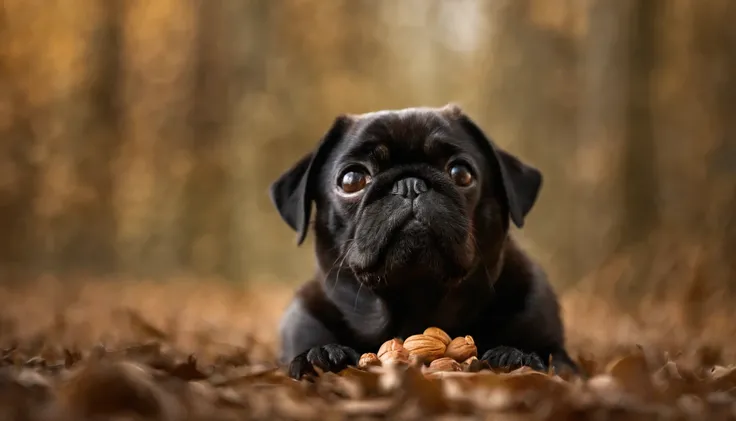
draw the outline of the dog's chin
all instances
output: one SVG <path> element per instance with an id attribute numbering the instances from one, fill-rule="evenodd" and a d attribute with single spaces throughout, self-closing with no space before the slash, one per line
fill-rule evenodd
<path id="1" fill-rule="evenodd" d="M 390 233 L 389 238 L 383 246 L 373 250 L 363 248 L 363 252 L 356 249 L 348 259 L 350 267 L 358 280 L 366 286 L 387 288 L 412 286 L 429 287 L 452 287 L 462 281 L 470 273 L 475 261 L 475 250 L 470 236 L 466 234 L 464 242 L 445 238 L 439 240 L 430 225 L 415 218 L 409 218 L 401 226 Z M 373 264 L 366 265 L 365 261 Z M 359 237 L 354 241 L 361 241 Z"/>

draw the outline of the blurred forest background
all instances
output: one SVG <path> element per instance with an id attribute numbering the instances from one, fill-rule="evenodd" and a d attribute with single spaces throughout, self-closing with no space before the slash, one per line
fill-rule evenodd
<path id="1" fill-rule="evenodd" d="M 731 0 L 451 0 L 44 0 L 4 0 L 0 9 L 0 265 L 4 282 L 50 273 L 60 277 L 113 275 L 157 279 L 183 275 L 237 282 L 302 282 L 314 263 L 310 243 L 297 249 L 294 234 L 279 218 L 267 195 L 268 184 L 313 146 L 337 114 L 422 105 L 460 104 L 498 143 L 543 171 L 546 184 L 521 236 L 527 247 L 546 267 L 559 290 L 592 288 L 628 297 L 685 294 L 700 307 L 736 287 L 736 4 Z"/>

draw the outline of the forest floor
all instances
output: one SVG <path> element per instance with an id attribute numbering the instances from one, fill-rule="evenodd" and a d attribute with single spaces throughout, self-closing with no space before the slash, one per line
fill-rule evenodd
<path id="1" fill-rule="evenodd" d="M 292 294 L 291 286 L 253 285 L 246 289 L 219 283 L 184 280 L 168 282 L 127 282 L 112 280 L 73 283 L 44 279 L 0 290 L 0 420 L 210 420 L 293 419 L 297 420 L 442 419 L 554 420 L 573 419 L 617 420 L 628 419 L 736 419 L 736 340 L 733 309 L 708 309 L 696 322 L 678 302 L 646 303 L 626 313 L 594 295 L 573 292 L 561 296 L 570 350 L 590 376 L 586 379 L 551 373 L 541 374 L 521 369 L 508 374 L 489 371 L 427 373 L 412 366 L 387 366 L 364 370 L 350 368 L 338 374 L 325 374 L 313 381 L 290 381 L 274 360 L 278 317 Z"/>

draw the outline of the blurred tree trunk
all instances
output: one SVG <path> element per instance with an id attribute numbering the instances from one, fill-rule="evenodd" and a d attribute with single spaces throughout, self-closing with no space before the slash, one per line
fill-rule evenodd
<path id="1" fill-rule="evenodd" d="M 693 3 L 684 2 L 671 4 L 639 3 L 630 12 L 627 62 L 626 117 L 624 126 L 625 153 L 617 170 L 624 190 L 617 249 L 610 252 L 610 267 L 619 266 L 622 273 L 615 279 L 591 278 L 601 282 L 614 282 L 621 302 L 637 305 L 641 296 L 684 299 L 690 306 L 688 311 L 694 324 L 713 296 L 731 282 L 733 276 L 722 258 L 730 237 L 723 229 L 734 221 L 731 203 L 734 191 L 733 172 L 725 173 L 708 157 L 734 139 L 729 132 L 733 103 L 733 68 L 724 57 L 732 55 L 733 45 L 722 41 L 732 39 L 728 2 L 714 2 L 697 6 Z M 666 29 L 677 26 L 677 32 Z"/>
<path id="2" fill-rule="evenodd" d="M 188 118 L 193 127 L 192 164 L 185 186 L 185 198 L 180 226 L 182 233 L 180 259 L 194 274 L 228 276 L 230 249 L 229 225 L 231 220 L 228 198 L 231 180 L 227 171 L 223 166 L 227 153 L 226 128 L 230 119 L 231 103 L 227 89 L 237 82 L 231 77 L 232 61 L 231 45 L 238 39 L 232 36 L 233 26 L 226 18 L 228 0 L 200 1 L 198 5 L 199 14 L 196 29 L 196 61 L 194 65 L 194 84 L 193 107 Z"/>
<path id="3" fill-rule="evenodd" d="M 718 62 L 720 66 L 717 72 L 717 90 L 718 118 L 722 123 L 719 146 L 712 151 L 711 161 L 713 172 L 718 174 L 724 198 L 726 202 L 723 211 L 722 231 L 723 245 L 719 259 L 729 267 L 726 282 L 732 293 L 736 292 L 736 234 L 736 183 L 734 179 L 736 175 L 736 120 L 734 113 L 736 106 L 736 27 L 733 23 L 736 19 L 736 3 L 729 1 L 718 15 L 720 19 L 719 31 L 706 38 L 705 42 L 721 42 L 718 51 Z"/>
<path id="4" fill-rule="evenodd" d="M 710 3 L 710 7 L 700 9 L 696 14 L 698 23 L 695 35 L 695 45 L 702 57 L 700 61 L 703 77 L 699 78 L 700 82 L 709 93 L 712 111 L 708 125 L 712 132 L 714 142 L 711 148 L 706 152 L 707 164 L 706 180 L 704 180 L 702 205 L 706 206 L 707 235 L 704 241 L 713 245 L 712 261 L 707 262 L 710 267 L 725 266 L 723 271 L 717 279 L 717 287 L 726 287 L 732 293 L 736 292 L 736 210 L 736 118 L 736 29 L 736 2 L 722 0 Z"/>
<path id="5" fill-rule="evenodd" d="M 0 262 L 2 282 L 12 281 L 26 267 L 33 256 L 33 244 L 31 240 L 33 225 L 32 205 L 37 193 L 37 181 L 38 171 L 32 160 L 32 151 L 37 141 L 33 133 L 30 118 L 30 112 L 23 88 L 18 82 L 18 74 L 26 70 L 16 64 L 18 50 L 11 48 L 19 39 L 18 33 L 24 25 L 4 6 L 0 11 L 0 136 L 3 140 L 0 144 L 0 230 L 3 234 L 0 243 Z"/>
<path id="6" fill-rule="evenodd" d="M 380 42 L 373 36 L 379 29 L 377 16 L 380 11 L 370 0 L 343 0 L 328 2 L 310 0 L 298 2 L 268 3 L 263 12 L 269 19 L 252 17 L 259 21 L 251 26 L 262 30 L 250 56 L 251 68 L 264 72 L 253 75 L 262 86 L 256 85 L 246 101 L 248 112 L 246 121 L 239 122 L 250 136 L 271 139 L 269 143 L 260 139 L 247 148 L 251 156 L 245 157 L 245 144 L 239 156 L 246 160 L 243 165 L 250 169 L 249 178 L 244 180 L 251 191 L 249 201 L 243 203 L 242 215 L 259 215 L 261 219 L 248 219 L 246 237 L 252 240 L 263 233 L 264 220 L 272 225 L 272 241 L 249 242 L 248 258 L 253 261 L 252 271 L 268 276 L 297 280 L 304 276 L 304 270 L 313 270 L 313 255 L 307 251 L 313 239 L 310 234 L 301 250 L 297 250 L 294 242 L 295 234 L 280 220 L 267 195 L 267 185 L 297 160 L 313 149 L 338 113 L 359 113 L 379 107 L 378 101 L 386 92 L 382 77 Z M 294 259 L 290 265 L 280 265 L 285 253 L 293 253 Z M 262 69 L 255 63 L 263 63 Z"/>
<path id="7" fill-rule="evenodd" d="M 228 35 L 232 41 L 228 42 L 225 51 L 230 57 L 232 67 L 231 82 L 227 97 L 232 111 L 227 121 L 224 136 L 227 142 L 227 156 L 225 160 L 231 179 L 229 189 L 230 225 L 229 242 L 231 246 L 227 273 L 236 280 L 248 280 L 254 272 L 252 267 L 255 263 L 264 261 L 262 249 L 274 243 L 270 241 L 262 241 L 266 246 L 262 247 L 258 236 L 263 234 L 258 228 L 264 225 L 253 217 L 259 214 L 260 204 L 253 199 L 259 195 L 267 196 L 267 190 L 262 188 L 264 175 L 258 172 L 260 162 L 277 162 L 276 156 L 282 155 L 263 139 L 269 139 L 263 127 L 274 127 L 277 132 L 289 126 L 285 123 L 279 127 L 273 124 L 280 118 L 289 118 L 275 108 L 273 99 L 265 95 L 269 88 L 269 61 L 266 56 L 270 54 L 280 58 L 281 46 L 272 41 L 273 17 L 284 6 L 267 0 L 254 0 L 246 2 L 232 0 L 225 3 L 224 24 L 231 31 Z M 259 148 L 264 146 L 271 152 L 263 155 Z M 267 262 L 274 262 L 275 258 L 271 257 Z"/>
<path id="8" fill-rule="evenodd" d="M 95 39 L 90 36 L 107 25 L 103 11 L 94 0 L 78 0 L 71 6 L 67 3 L 55 1 L 38 4 L 16 1 L 5 2 L 5 68 L 15 122 L 9 133 L 11 137 L 20 136 L 13 152 L 18 162 L 10 167 L 18 175 L 17 198 L 9 209 L 9 222 L 18 226 L 7 231 L 12 234 L 25 237 L 9 244 L 14 250 L 14 257 L 35 271 L 77 269 L 111 270 L 114 258 L 111 242 L 114 235 L 114 226 L 109 216 L 110 203 L 108 195 L 111 179 L 107 170 L 109 138 L 101 121 L 100 101 L 104 102 L 104 81 L 95 78 L 105 63 L 88 57 L 97 58 Z M 110 38 L 103 36 L 100 44 L 106 44 Z M 75 13 L 73 9 L 84 9 L 86 14 Z M 103 144 L 99 149 L 88 144 Z"/>
<path id="9" fill-rule="evenodd" d="M 79 179 L 89 183 L 92 199 L 77 211 L 81 222 L 76 226 L 80 232 L 67 249 L 60 253 L 62 259 L 73 268 L 83 268 L 101 274 L 117 271 L 117 251 L 114 247 L 117 230 L 113 197 L 114 182 L 115 176 L 109 164 L 114 160 L 121 142 L 120 101 L 120 76 L 121 60 L 120 53 L 122 0 L 107 0 L 99 3 L 99 18 L 93 32 L 95 36 L 87 37 L 91 60 L 88 120 L 82 123 L 87 132 L 79 137 L 87 145 L 76 151 L 73 158 L 77 164 L 77 172 Z"/>
<path id="10" fill-rule="evenodd" d="M 624 189 L 623 217 L 619 242 L 619 250 L 647 239 L 652 232 L 659 226 L 657 162 L 655 146 L 655 134 L 653 124 L 653 104 L 652 99 L 655 93 L 651 77 L 657 64 L 658 34 L 660 16 L 658 3 L 653 1 L 637 2 L 630 12 L 630 28 L 627 47 L 629 52 L 626 89 L 626 118 L 624 124 L 625 151 L 621 173 L 623 177 Z"/>
<path id="11" fill-rule="evenodd" d="M 574 9 L 567 9 L 557 24 L 537 22 L 547 13 L 538 13 L 538 8 L 547 9 L 550 3 L 540 0 L 522 0 L 488 3 L 487 8 L 493 8 L 492 32 L 488 46 L 488 66 L 494 69 L 486 77 L 478 120 L 497 144 L 543 171 L 544 181 L 540 196 L 522 231 L 517 234 L 521 239 L 533 238 L 536 244 L 527 244 L 528 249 L 550 270 L 555 283 L 561 287 L 572 283 L 590 260 L 581 259 L 581 253 L 598 253 L 600 247 L 589 242 L 581 245 L 578 235 L 560 235 L 559 226 L 564 224 L 568 233 L 577 233 L 586 222 L 582 215 L 589 215 L 598 198 L 575 185 L 579 170 L 576 160 L 577 140 L 576 128 L 578 108 L 576 99 L 579 95 L 577 41 L 565 15 L 574 13 Z"/>
<path id="12" fill-rule="evenodd" d="M 631 1 L 612 2 L 604 0 L 595 0 L 587 3 L 588 31 L 582 46 L 582 57 L 579 69 L 581 80 L 580 110 L 576 149 L 573 153 L 572 170 L 575 174 L 573 184 L 577 197 L 571 231 L 578 245 L 569 256 L 577 267 L 572 272 L 573 279 L 578 279 L 599 266 L 609 257 L 620 238 L 624 216 L 621 212 L 623 195 L 626 189 L 620 170 L 625 159 L 623 152 L 628 99 L 623 88 L 628 82 L 627 66 L 630 60 L 630 16 L 633 6 Z"/>
<path id="13" fill-rule="evenodd" d="M 125 106 L 122 110 L 123 136 L 126 140 L 114 165 L 118 177 L 115 194 L 116 217 L 119 222 L 117 244 L 122 265 L 134 272 L 150 274 L 175 272 L 180 266 L 178 251 L 182 241 L 179 220 L 182 207 L 185 182 L 192 165 L 192 135 L 188 121 L 191 112 L 196 48 L 193 28 L 196 28 L 197 10 L 195 1 L 164 0 L 151 3 L 146 0 L 124 1 L 123 16 L 123 81 Z"/>
<path id="14" fill-rule="evenodd" d="M 659 208 L 659 173 L 657 167 L 656 134 L 654 124 L 656 87 L 651 76 L 656 74 L 658 66 L 657 52 L 659 48 L 659 21 L 661 17 L 656 2 L 620 2 L 619 28 L 626 34 L 618 38 L 623 56 L 619 66 L 621 76 L 617 85 L 621 92 L 618 125 L 621 150 L 613 178 L 621 185 L 615 192 L 622 194 L 617 206 L 621 209 L 615 229 L 617 234 L 605 254 L 614 259 L 622 254 L 627 254 L 628 262 L 631 266 L 622 278 L 605 280 L 615 287 L 618 301 L 627 304 L 637 304 L 637 300 L 630 299 L 650 292 L 653 284 L 647 279 L 652 272 L 654 257 L 657 251 L 649 247 L 652 236 L 660 227 Z"/>

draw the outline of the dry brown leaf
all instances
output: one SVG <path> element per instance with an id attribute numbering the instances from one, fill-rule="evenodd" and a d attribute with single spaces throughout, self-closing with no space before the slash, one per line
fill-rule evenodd
<path id="1" fill-rule="evenodd" d="M 218 355 L 215 360 L 215 365 L 220 366 L 232 366 L 236 367 L 246 365 L 250 363 L 250 358 L 248 354 L 248 350 L 244 348 L 239 347 L 235 347 L 235 349 L 228 354 Z"/>
<path id="2" fill-rule="evenodd" d="M 546 374 L 534 371 L 518 372 L 500 375 L 501 382 L 504 386 L 509 388 L 513 391 L 533 391 L 548 394 L 555 397 L 558 393 L 567 391 L 568 385 L 566 382 L 557 379 Z"/>
<path id="3" fill-rule="evenodd" d="M 126 412 L 132 410 L 144 416 L 155 418 L 164 416 L 164 409 L 161 398 L 161 391 L 155 384 L 150 374 L 141 366 L 127 362 L 106 362 L 102 361 L 87 365 L 77 372 L 63 383 L 60 390 L 60 397 L 64 406 L 69 413 L 85 417 L 108 416 Z"/>
<path id="4" fill-rule="evenodd" d="M 483 375 L 479 373 L 465 372 L 439 371 L 425 373 L 425 377 L 432 379 L 472 379 L 478 379 Z M 494 375 L 496 373 L 490 373 Z"/>
<path id="5" fill-rule="evenodd" d="M 135 311 L 131 309 L 124 309 L 125 313 L 127 316 L 131 326 L 134 329 L 143 337 L 151 337 L 163 341 L 167 341 L 171 338 L 167 334 L 147 321 L 139 314 Z"/>
<path id="6" fill-rule="evenodd" d="M 608 365 L 605 371 L 609 374 L 627 391 L 645 400 L 655 399 L 658 395 L 653 382 L 646 359 L 643 354 L 639 352 L 635 352 L 612 362 Z"/>
<path id="7" fill-rule="evenodd" d="M 285 418 L 302 421 L 320 420 L 326 418 L 326 407 L 317 400 L 308 400 L 304 395 L 296 393 L 293 389 L 279 389 L 276 399 L 273 402 L 276 413 Z"/>
<path id="8" fill-rule="evenodd" d="M 176 364 L 174 356 L 163 352 L 162 345 L 160 342 L 150 342 L 125 348 L 119 351 L 113 352 L 114 356 L 122 356 L 128 359 L 145 364 L 153 368 L 170 372 L 174 370 Z"/>
<path id="9" fill-rule="evenodd" d="M 64 353 L 64 364 L 67 369 L 73 366 L 82 359 L 82 353 L 76 350 L 70 350 L 65 347 L 63 351 Z"/>
<path id="10" fill-rule="evenodd" d="M 723 363 L 723 352 L 721 348 L 708 344 L 703 345 L 699 346 L 696 352 L 698 360 L 700 366 L 705 367 L 712 367 Z"/>
<path id="11" fill-rule="evenodd" d="M 261 385 L 268 386 L 283 385 L 294 386 L 298 383 L 296 381 L 287 377 L 277 368 L 271 368 L 263 370 L 225 379 L 212 383 L 214 387 L 233 387 L 251 385 L 256 383 Z"/>
<path id="12" fill-rule="evenodd" d="M 16 381 L 23 386 L 29 388 L 38 388 L 50 390 L 52 386 L 50 381 L 45 377 L 36 371 L 31 369 L 22 369 L 16 376 Z"/>
<path id="13" fill-rule="evenodd" d="M 615 396 L 622 394 L 624 390 L 620 383 L 614 377 L 609 374 L 599 374 L 592 377 L 584 384 L 585 388 L 594 392 L 598 397 Z"/>
<path id="14" fill-rule="evenodd" d="M 382 398 L 355 400 L 349 400 L 337 402 L 335 405 L 335 409 L 348 416 L 385 416 L 397 407 L 398 403 L 397 399 L 389 397 L 390 398 Z"/>
<path id="15" fill-rule="evenodd" d="M 170 375 L 186 381 L 197 380 L 201 380 L 210 377 L 197 368 L 197 360 L 194 355 L 190 355 L 185 362 L 178 364 L 172 368 L 169 372 Z"/>
<path id="16" fill-rule="evenodd" d="M 223 389 L 218 389 L 217 403 L 223 405 L 230 407 L 243 408 L 247 408 L 248 406 L 242 396 L 235 390 L 231 388 L 225 388 Z"/>
<path id="17" fill-rule="evenodd" d="M 596 361 L 590 356 L 585 354 L 580 354 L 577 359 L 577 363 L 582 372 L 588 376 L 591 377 L 598 374 L 598 365 Z"/>
<path id="18" fill-rule="evenodd" d="M 736 388 L 736 366 L 727 367 L 717 366 L 711 370 L 708 382 L 711 390 L 718 391 L 727 391 Z"/>
<path id="19" fill-rule="evenodd" d="M 19 419 L 33 419 L 33 414 L 48 408 L 53 404 L 53 392 L 48 381 L 33 370 L 25 369 L 15 376 L 8 370 L 4 370 L 0 372 L 0 419 L 6 420 Z"/>
<path id="20" fill-rule="evenodd" d="M 416 367 L 409 367 L 405 370 L 402 389 L 406 393 L 406 397 L 416 399 L 418 405 L 421 411 L 426 414 L 436 414 L 443 413 L 449 410 L 450 406 L 444 395 L 441 382 L 440 380 L 426 378 Z"/>
<path id="21" fill-rule="evenodd" d="M 337 374 L 342 378 L 349 379 L 357 382 L 360 386 L 360 393 L 356 394 L 358 399 L 366 396 L 374 396 L 380 393 L 380 389 L 379 384 L 380 374 L 372 372 L 356 369 L 352 367 L 348 367 Z"/>

